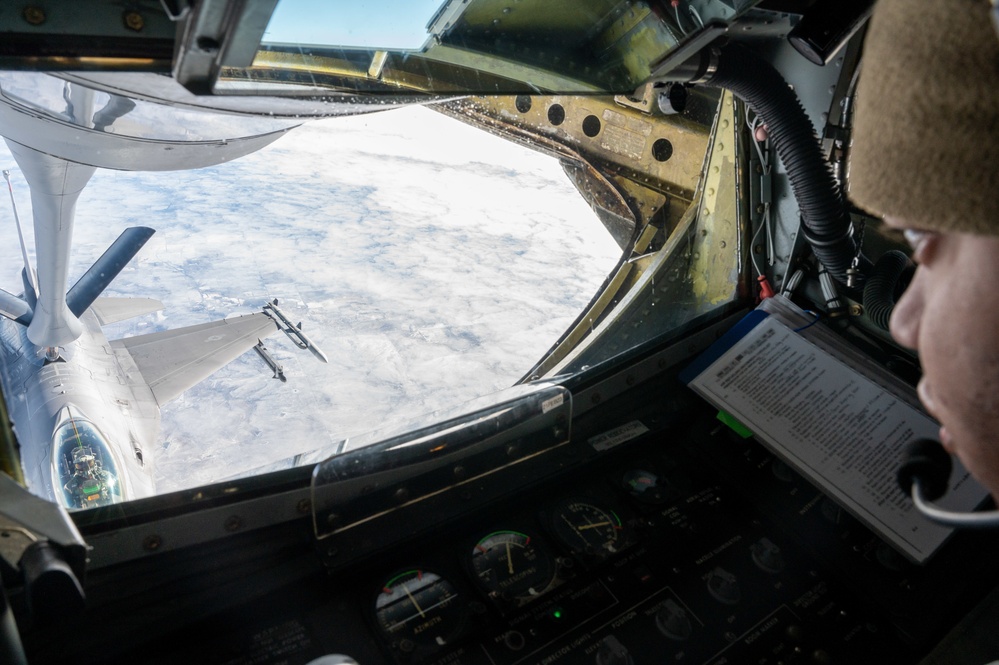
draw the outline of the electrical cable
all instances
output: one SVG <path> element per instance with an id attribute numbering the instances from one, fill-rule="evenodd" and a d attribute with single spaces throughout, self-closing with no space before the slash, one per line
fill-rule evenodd
<path id="1" fill-rule="evenodd" d="M 846 283 L 847 269 L 855 268 L 854 287 L 861 288 L 872 265 L 858 249 L 852 220 L 847 210 L 840 186 L 823 154 L 812 124 L 797 96 L 774 66 L 746 46 L 735 42 L 728 42 L 720 48 L 706 49 L 689 62 L 694 69 L 691 81 L 730 90 L 754 109 L 767 125 L 769 138 L 786 169 L 789 181 L 800 209 L 803 225 L 800 233 L 809 241 L 814 255 L 839 282 Z M 682 65 L 675 71 L 686 71 Z"/>
<path id="2" fill-rule="evenodd" d="M 705 24 L 699 14 L 693 6 L 694 5 L 688 5 L 688 13 L 692 15 L 692 16 L 696 21 L 701 29 L 703 29 Z"/>
<path id="3" fill-rule="evenodd" d="M 793 332 L 797 333 L 802 331 L 818 323 L 821 319 L 821 315 L 811 310 L 803 310 L 807 313 L 812 314 L 814 318 L 811 322 L 804 325 L 793 330 Z"/>
<path id="4" fill-rule="evenodd" d="M 912 500 L 919 512 L 932 521 L 948 526 L 962 528 L 990 528 L 999 526 L 999 511 L 967 512 L 959 512 L 946 510 L 930 503 L 944 495 L 948 488 L 952 465 L 951 458 L 939 442 L 929 439 L 919 439 L 910 444 L 906 450 L 896 476 L 899 486 L 904 493 L 911 496 Z"/>
<path id="5" fill-rule="evenodd" d="M 686 36 L 688 34 L 683 25 L 680 16 L 679 8 L 680 0 L 671 0 L 671 4 L 674 9 L 676 20 L 677 27 L 680 31 L 682 35 Z"/>
<path id="6" fill-rule="evenodd" d="M 785 280 L 781 293 L 783 296 L 790 297 L 797 288 L 804 277 L 805 273 L 801 268 L 795 270 L 789 278 Z"/>
<path id="7" fill-rule="evenodd" d="M 766 230 L 766 261 L 769 266 L 773 266 L 775 261 L 775 251 L 774 238 L 771 222 L 771 205 L 769 201 L 762 204 L 761 221 L 751 240 L 750 255 L 753 266 L 758 275 L 757 280 L 760 286 L 760 300 L 771 297 L 776 294 L 769 282 L 765 271 L 760 265 L 757 258 L 756 246 L 761 233 Z M 769 182 L 771 167 L 769 160 L 769 137 L 763 140 L 764 147 L 759 146 L 761 142 L 756 137 L 756 130 L 760 126 L 761 118 L 757 115 L 750 117 L 751 110 L 747 105 L 745 111 L 745 121 L 750 133 L 761 167 L 761 200 L 764 183 Z"/>

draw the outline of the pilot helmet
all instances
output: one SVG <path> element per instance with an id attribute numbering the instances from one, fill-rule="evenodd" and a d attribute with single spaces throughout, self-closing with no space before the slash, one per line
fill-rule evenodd
<path id="1" fill-rule="evenodd" d="M 88 449 L 80 449 L 74 451 L 73 460 L 75 468 L 79 471 L 91 471 L 95 466 L 95 457 Z"/>

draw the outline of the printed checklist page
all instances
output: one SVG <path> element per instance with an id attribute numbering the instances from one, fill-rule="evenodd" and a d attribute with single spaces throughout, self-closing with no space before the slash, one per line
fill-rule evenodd
<path id="1" fill-rule="evenodd" d="M 744 424 L 765 445 L 876 532 L 899 551 L 918 564 L 928 559 L 954 531 L 925 519 L 900 490 L 894 477 L 906 445 L 919 438 L 937 438 L 939 425 L 911 403 L 886 389 L 890 382 L 876 382 L 856 369 L 807 339 L 776 316 L 757 310 L 696 362 L 684 378 L 700 395 Z M 955 459 L 948 495 L 939 503 L 951 509 L 973 510 L 987 495 Z"/>

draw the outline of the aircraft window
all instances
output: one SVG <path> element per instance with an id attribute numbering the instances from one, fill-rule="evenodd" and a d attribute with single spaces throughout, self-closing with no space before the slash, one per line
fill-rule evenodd
<path id="1" fill-rule="evenodd" d="M 170 171 L 96 169 L 76 207 L 69 284 L 86 271 L 125 228 L 156 230 L 80 319 L 86 335 L 56 348 L 32 349 L 24 333 L 15 340 L 21 351 L 3 356 L 4 390 L 18 437 L 31 436 L 29 407 L 53 391 L 70 404 L 88 391 L 100 394 L 111 412 L 143 425 L 99 434 L 91 425 L 74 430 L 83 465 L 98 467 L 103 484 L 68 489 L 75 467 L 69 430 L 60 430 L 53 484 L 66 506 L 118 503 L 142 473 L 160 494 L 316 462 L 380 439 L 364 435 L 402 421 L 433 423 L 435 413 L 508 389 L 516 384 L 570 374 L 672 335 L 737 298 L 741 277 L 736 118 L 732 97 L 697 89 L 685 113 L 669 116 L 631 112 L 613 97 L 468 97 L 441 104 L 305 122 L 264 147 L 219 165 Z M 33 213 L 21 168 L 25 149 L 12 141 L 0 156 L 9 165 L 23 221 Z M 242 351 L 224 360 L 228 332 L 245 328 Z M 23 285 L 21 260 L 6 263 L 3 284 Z M 22 223 L 30 261 L 34 242 L 55 242 Z M 15 224 L 0 227 L 8 247 L 21 245 Z M 75 131 L 88 140 L 104 132 L 85 127 Z M 25 324 L 3 319 L 0 325 L 23 332 Z M 218 365 L 202 372 L 204 357 Z M 299 348 L 329 361 L 322 365 Z M 11 306 L 23 302 L 6 291 Z"/>
<path id="2" fill-rule="evenodd" d="M 108 341 L 156 333 L 255 312 L 273 299 L 331 360 L 322 365 L 278 332 L 262 340 L 266 352 L 281 366 L 286 382 L 270 378 L 276 373 L 252 350 L 161 407 L 162 429 L 157 441 L 143 451 L 159 494 L 260 472 L 318 449 L 324 458 L 340 449 L 343 441 L 398 420 L 408 420 L 515 384 L 588 303 L 623 254 L 554 158 L 519 146 L 426 108 L 413 107 L 362 116 L 328 119 L 304 124 L 258 152 L 212 168 L 166 172 L 97 170 L 76 207 L 71 284 L 127 225 L 144 224 L 157 231 L 104 295 L 158 299 L 163 310 L 103 326 Z M 31 236 L 28 189 L 6 150 L 0 149 L 11 176 L 25 234 Z M 21 282 L 19 261 L 8 263 L 2 279 L 10 290 Z M 13 223 L 0 227 L 10 247 L 19 245 Z"/>
<path id="3" fill-rule="evenodd" d="M 280 0 L 272 14 L 263 38 L 265 43 L 283 43 L 345 45 L 382 49 L 405 50 L 421 49 L 428 37 L 427 26 L 440 5 L 440 0 L 410 0 L 382 5 L 382 10 L 375 14 L 373 6 L 355 2 L 330 2 L 326 0 Z"/>
<path id="4" fill-rule="evenodd" d="M 270 94 L 312 95 L 345 92 L 443 94 L 468 93 L 480 94 L 633 92 L 654 75 L 668 55 L 705 34 L 719 35 L 730 21 L 750 9 L 759 0 L 694 0 L 669 6 L 647 0 L 466 0 L 327 3 L 305 0 L 282 0 L 273 14 L 251 66 L 224 67 L 214 85 L 215 94 L 246 93 L 265 88 Z"/>
<path id="5" fill-rule="evenodd" d="M 53 435 L 53 479 L 64 505 L 71 510 L 76 510 L 108 505 L 121 502 L 124 498 L 117 465 L 108 443 L 94 425 L 86 420 L 74 417 L 62 422 Z"/>

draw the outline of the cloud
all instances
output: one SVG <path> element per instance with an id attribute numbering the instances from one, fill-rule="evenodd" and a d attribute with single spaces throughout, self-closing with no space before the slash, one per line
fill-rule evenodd
<path id="1" fill-rule="evenodd" d="M 273 297 L 331 358 L 327 366 L 295 348 L 283 335 L 268 338 L 266 347 L 284 367 L 288 383 L 277 382 L 254 352 L 248 353 L 163 409 L 163 444 L 155 455 L 157 490 L 171 491 L 228 477 L 402 420 L 493 392 L 517 382 L 575 319 L 619 257 L 620 251 L 552 159 L 418 106 L 368 115 L 315 121 L 299 127 L 261 151 L 223 165 L 193 171 L 149 173 L 99 170 L 79 200 L 74 240 L 72 280 L 87 268 L 127 225 L 150 225 L 158 231 L 112 286 L 108 294 L 159 298 L 167 306 L 161 314 L 108 327 L 109 338 L 183 326 L 255 310 Z M 18 290 L 21 261 L 12 222 L 0 229 L 9 254 L 0 278 L 7 290 Z M 0 159 L 12 172 L 22 222 L 31 227 L 27 187 L 6 150 L 0 150 Z"/>

